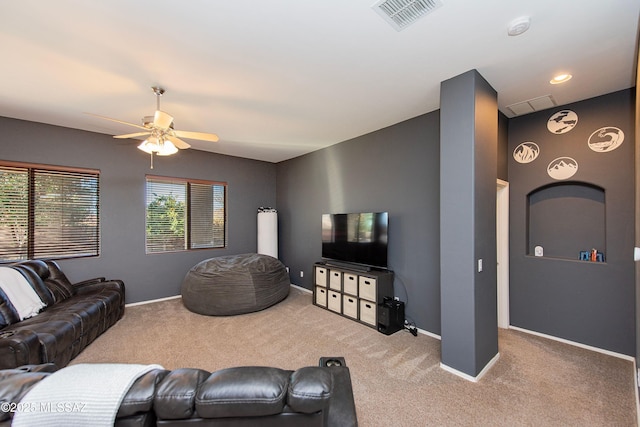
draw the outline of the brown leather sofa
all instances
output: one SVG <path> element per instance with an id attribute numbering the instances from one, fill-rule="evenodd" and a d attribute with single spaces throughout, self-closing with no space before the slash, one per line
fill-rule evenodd
<path id="1" fill-rule="evenodd" d="M 39 313 L 32 317 L 21 320 L 6 294 L 0 289 L 0 369 L 14 368 L 22 365 L 52 363 L 60 368 L 65 366 L 96 338 L 119 320 L 124 315 L 125 295 L 125 287 L 123 281 L 98 278 L 72 284 L 54 261 L 31 260 L 8 265 L 22 274 L 46 306 Z"/>
<path id="2" fill-rule="evenodd" d="M 151 370 L 137 379 L 125 395 L 118 410 L 114 425 L 120 427 L 149 426 L 280 426 L 319 426 L 354 427 L 358 425 L 349 370 L 343 362 L 339 366 L 323 365 L 321 360 L 321 366 L 305 367 L 292 371 L 266 367 L 239 367 L 220 370 L 212 373 L 200 369 L 188 368 L 171 371 L 159 369 Z M 55 375 L 55 365 L 24 366 L 23 368 L 0 371 L 0 427 L 10 425 L 14 412 L 20 408 L 19 403 L 33 386 L 50 375 Z"/>

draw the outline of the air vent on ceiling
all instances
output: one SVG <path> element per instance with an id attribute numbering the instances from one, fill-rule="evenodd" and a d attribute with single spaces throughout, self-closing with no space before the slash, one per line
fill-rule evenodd
<path id="1" fill-rule="evenodd" d="M 417 20 L 433 11 L 442 5 L 441 0 L 382 0 L 372 6 L 374 10 L 394 28 L 399 32 Z"/>
<path id="2" fill-rule="evenodd" d="M 539 97 L 516 103 L 509 105 L 505 107 L 508 111 L 512 113 L 512 117 L 546 109 L 551 108 L 558 105 L 557 104 L 551 95 L 545 95 L 540 97 Z"/>

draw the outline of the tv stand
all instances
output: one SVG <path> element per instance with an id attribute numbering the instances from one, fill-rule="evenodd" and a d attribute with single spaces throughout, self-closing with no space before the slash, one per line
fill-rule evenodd
<path id="1" fill-rule="evenodd" d="M 314 264 L 313 275 L 313 304 L 388 334 L 388 329 L 380 315 L 379 308 L 386 297 L 393 299 L 394 295 L 393 285 L 394 273 L 388 270 L 378 270 L 365 266 L 337 262 L 332 261 L 318 262 Z"/>
<path id="2" fill-rule="evenodd" d="M 354 271 L 364 272 L 368 272 L 373 269 L 369 266 L 365 265 L 353 264 L 351 263 L 332 260 L 329 260 L 324 263 L 328 266 L 331 267 L 346 269 Z"/>

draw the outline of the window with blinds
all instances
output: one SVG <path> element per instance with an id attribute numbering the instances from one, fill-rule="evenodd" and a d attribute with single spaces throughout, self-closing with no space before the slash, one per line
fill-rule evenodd
<path id="1" fill-rule="evenodd" d="M 0 162 L 0 261 L 15 261 L 29 259 L 58 259 L 62 258 L 95 256 L 99 255 L 100 240 L 99 227 L 99 171 L 73 168 L 61 168 L 27 164 Z"/>
<path id="2" fill-rule="evenodd" d="M 206 248 L 223 248 L 226 244 L 226 183 L 152 176 L 146 176 L 146 249 L 147 253 L 167 252 Z"/>

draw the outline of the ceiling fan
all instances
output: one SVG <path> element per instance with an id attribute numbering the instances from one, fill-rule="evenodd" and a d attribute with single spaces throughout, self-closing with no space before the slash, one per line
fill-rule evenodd
<path id="1" fill-rule="evenodd" d="M 174 154 L 180 149 L 186 149 L 191 148 L 189 144 L 179 138 L 183 138 L 216 142 L 220 139 L 215 134 L 198 132 L 175 130 L 173 122 L 173 117 L 160 109 L 160 98 L 166 91 L 159 87 L 151 87 L 157 98 L 157 106 L 154 116 L 144 116 L 141 125 L 131 123 L 103 116 L 91 114 L 96 117 L 131 126 L 141 129 L 143 131 L 126 134 L 115 135 L 114 138 L 121 139 L 147 137 L 137 148 L 151 155 L 151 169 L 153 169 L 153 154 L 164 156 Z"/>

